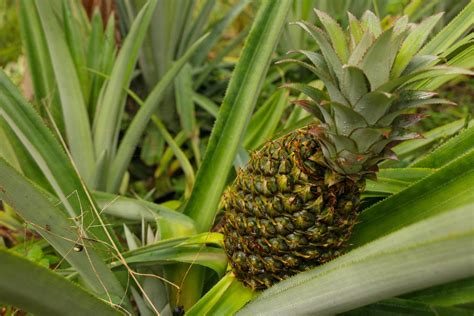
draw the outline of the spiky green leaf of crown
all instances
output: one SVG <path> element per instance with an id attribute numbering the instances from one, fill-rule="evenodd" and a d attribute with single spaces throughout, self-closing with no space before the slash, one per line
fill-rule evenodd
<path id="1" fill-rule="evenodd" d="M 309 99 L 295 101 L 323 123 L 311 131 L 316 135 L 324 153 L 324 163 L 337 173 L 346 175 L 361 175 L 375 171 L 377 162 L 395 157 L 390 148 L 399 141 L 421 137 L 415 133 L 406 133 L 406 127 L 420 120 L 424 115 L 413 114 L 413 108 L 436 103 L 452 103 L 444 99 L 434 98 L 435 93 L 413 90 L 413 84 L 431 77 L 447 74 L 460 73 L 470 73 L 466 70 L 437 65 L 439 57 L 419 54 L 428 35 L 442 15 L 441 13 L 428 18 L 418 25 L 408 23 L 408 18 L 404 16 L 395 21 L 388 29 L 383 30 L 379 19 L 371 12 L 367 11 L 360 21 L 349 13 L 349 25 L 347 33 L 326 13 L 315 10 L 325 31 L 305 21 L 295 23 L 306 31 L 318 44 L 320 52 L 301 50 L 296 51 L 308 59 L 310 63 L 295 59 L 285 59 L 280 62 L 295 62 L 310 70 L 324 82 L 328 94 L 311 86 L 300 84 L 291 84 L 285 85 L 306 95 Z"/>

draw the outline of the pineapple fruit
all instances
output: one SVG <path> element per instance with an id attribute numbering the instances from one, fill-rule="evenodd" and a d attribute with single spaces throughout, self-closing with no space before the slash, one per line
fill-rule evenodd
<path id="1" fill-rule="evenodd" d="M 428 104 L 449 102 L 435 97 L 434 93 L 416 90 L 416 84 L 433 76 L 444 66 L 436 66 L 437 56 L 422 55 L 422 48 L 427 36 L 441 15 L 430 17 L 417 26 L 408 22 L 408 17 L 401 17 L 384 30 L 376 16 L 368 10 L 360 21 L 349 14 L 349 25 L 347 33 L 326 13 L 315 11 L 326 31 L 306 22 L 297 22 L 317 43 L 321 52 L 298 50 L 310 63 L 295 59 L 284 60 L 297 63 L 313 72 L 325 83 L 325 92 L 308 85 L 290 84 L 286 86 L 308 96 L 305 100 L 294 101 L 315 116 L 314 123 L 263 145 L 258 151 L 253 152 L 247 166 L 239 171 L 235 181 L 225 192 L 223 202 L 224 213 L 223 226 L 225 250 L 237 278 L 250 287 L 257 290 L 264 289 L 285 278 L 324 263 L 342 254 L 357 220 L 361 195 L 367 177 L 374 177 L 379 162 L 396 157 L 390 149 L 396 143 L 420 136 L 405 131 L 406 127 L 420 120 L 423 115 L 413 114 L 413 109 Z"/>

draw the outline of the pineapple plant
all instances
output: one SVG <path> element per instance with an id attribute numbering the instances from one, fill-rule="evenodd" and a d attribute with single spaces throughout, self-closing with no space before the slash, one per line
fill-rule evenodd
<path id="1" fill-rule="evenodd" d="M 223 200 L 224 215 L 223 228 L 225 250 L 235 275 L 241 282 L 255 290 L 262 290 L 290 276 L 327 262 L 343 253 L 360 212 L 360 196 L 367 178 L 375 178 L 379 162 L 397 158 L 390 148 L 402 141 L 419 137 L 419 134 L 407 132 L 406 128 L 424 117 L 420 114 L 414 113 L 414 109 L 429 104 L 451 102 L 435 97 L 435 93 L 416 89 L 420 82 L 450 72 L 455 68 L 437 65 L 439 58 L 424 53 L 424 44 L 430 31 L 442 15 L 431 16 L 417 25 L 408 22 L 408 17 L 401 17 L 384 30 L 378 18 L 368 10 L 360 20 L 349 14 L 349 26 L 347 32 L 324 12 L 316 11 L 324 30 L 304 21 L 295 23 L 306 31 L 318 44 L 320 52 L 300 50 L 291 53 L 301 53 L 309 62 L 288 58 L 281 62 L 295 62 L 308 69 L 325 83 L 325 92 L 305 84 L 287 84 L 286 86 L 306 95 L 306 99 L 294 101 L 314 116 L 314 123 L 267 142 L 258 150 L 253 153 L 246 167 L 238 171 L 235 181 L 225 192 Z"/>

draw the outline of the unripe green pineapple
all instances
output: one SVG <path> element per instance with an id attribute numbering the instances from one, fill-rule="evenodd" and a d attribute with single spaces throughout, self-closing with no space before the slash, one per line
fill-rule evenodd
<path id="1" fill-rule="evenodd" d="M 360 21 L 349 14 L 350 25 L 347 33 L 325 13 L 316 11 L 325 31 L 305 22 L 296 22 L 315 39 L 321 52 L 300 51 L 311 63 L 288 59 L 284 61 L 298 63 L 313 72 L 324 83 L 327 92 L 302 84 L 291 84 L 287 86 L 305 94 L 308 98 L 296 102 L 315 116 L 315 123 L 267 143 L 259 150 L 253 153 L 247 166 L 238 172 L 235 182 L 225 193 L 223 202 L 225 211 L 223 230 L 225 237 L 225 249 L 237 278 L 253 289 L 264 289 L 285 278 L 326 262 L 342 254 L 356 222 L 359 211 L 360 197 L 367 177 L 374 176 L 379 162 L 395 157 L 390 147 L 403 140 L 415 138 L 420 135 L 406 133 L 405 128 L 421 119 L 422 115 L 412 114 L 414 108 L 433 103 L 448 103 L 448 101 L 433 98 L 434 93 L 416 90 L 416 84 L 450 68 L 436 65 L 436 56 L 423 55 L 423 43 L 441 15 L 430 17 L 418 25 L 409 24 L 407 17 L 399 18 L 389 29 L 383 30 L 377 17 L 368 11 Z"/>

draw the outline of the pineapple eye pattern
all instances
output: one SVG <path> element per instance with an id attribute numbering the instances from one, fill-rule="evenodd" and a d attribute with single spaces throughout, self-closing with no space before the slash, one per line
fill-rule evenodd
<path id="1" fill-rule="evenodd" d="M 287 277 L 328 261 L 340 254 L 339 249 L 345 245 L 356 219 L 357 212 L 348 212 L 347 207 L 352 211 L 358 207 L 358 198 L 346 202 L 347 196 L 357 196 L 364 184 L 354 181 L 343 181 L 330 186 L 326 182 L 334 177 L 325 175 L 324 165 L 301 163 L 321 150 L 319 145 L 308 132 L 309 128 L 288 135 L 276 141 L 266 144 L 258 153 L 253 155 L 247 168 L 239 172 L 235 184 L 226 193 L 224 206 L 225 212 L 224 221 L 225 249 L 238 279 L 251 288 L 259 290 L 264 289 Z"/>

